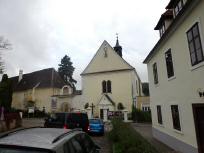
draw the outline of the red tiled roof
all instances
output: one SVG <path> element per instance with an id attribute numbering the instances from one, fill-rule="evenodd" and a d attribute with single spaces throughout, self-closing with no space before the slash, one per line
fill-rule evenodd
<path id="1" fill-rule="evenodd" d="M 166 19 L 173 19 L 173 10 L 171 9 L 167 10 L 165 10 L 167 11 L 163 13 L 160 18 L 155 28 L 153 29 L 155 30 L 159 30 L 161 26 L 165 20 Z"/>

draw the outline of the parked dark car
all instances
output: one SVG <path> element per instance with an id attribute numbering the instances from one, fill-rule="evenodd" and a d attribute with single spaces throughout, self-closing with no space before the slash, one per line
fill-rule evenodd
<path id="1" fill-rule="evenodd" d="M 61 128 L 68 129 L 81 128 L 83 131 L 88 132 L 89 126 L 89 122 L 88 117 L 86 113 L 76 112 L 72 113 L 58 113 L 52 114 L 49 118 L 45 119 L 44 127 L 53 128 Z"/>
<path id="2" fill-rule="evenodd" d="M 102 120 L 97 118 L 92 118 L 94 119 L 90 119 L 89 122 L 89 133 L 93 134 L 97 134 L 104 135 L 104 124 Z"/>

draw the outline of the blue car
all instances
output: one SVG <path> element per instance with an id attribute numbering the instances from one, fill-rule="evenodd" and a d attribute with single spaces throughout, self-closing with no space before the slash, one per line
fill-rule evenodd
<path id="1" fill-rule="evenodd" d="M 104 135 L 104 124 L 102 120 L 100 119 L 99 119 L 93 118 L 95 119 L 90 119 L 89 122 L 89 133 L 96 134 Z"/>

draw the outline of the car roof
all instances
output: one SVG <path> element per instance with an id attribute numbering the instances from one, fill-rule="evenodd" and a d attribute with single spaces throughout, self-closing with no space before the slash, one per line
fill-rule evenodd
<path id="1" fill-rule="evenodd" d="M 82 133 L 82 131 L 76 130 L 65 129 L 49 128 L 31 128 L 29 129 L 20 130 L 18 131 L 9 133 L 7 136 L 3 136 L 0 140 L 0 144 L 7 145 L 23 146 L 28 147 L 40 148 L 49 149 L 53 149 L 59 145 L 63 140 L 67 140 L 74 136 L 74 135 L 78 133 Z"/>

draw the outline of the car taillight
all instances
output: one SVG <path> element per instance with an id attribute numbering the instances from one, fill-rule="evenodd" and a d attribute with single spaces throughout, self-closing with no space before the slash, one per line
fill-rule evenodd
<path id="1" fill-rule="evenodd" d="M 68 129 L 68 126 L 65 124 L 63 128 L 66 129 Z"/>
<path id="2" fill-rule="evenodd" d="M 87 130 L 90 131 L 90 127 L 89 125 Z"/>

